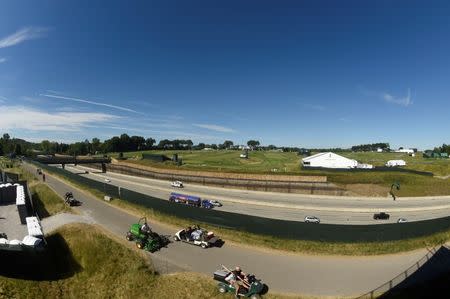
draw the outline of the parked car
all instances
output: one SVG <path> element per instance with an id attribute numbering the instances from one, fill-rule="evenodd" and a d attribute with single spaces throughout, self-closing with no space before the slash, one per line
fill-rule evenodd
<path id="1" fill-rule="evenodd" d="M 376 220 L 388 220 L 390 216 L 390 215 L 384 212 L 379 212 L 381 213 L 376 213 L 373 215 L 373 219 Z"/>
<path id="2" fill-rule="evenodd" d="M 173 181 L 171 184 L 172 187 L 183 188 L 183 183 L 180 181 Z"/>
<path id="3" fill-rule="evenodd" d="M 403 218 L 399 218 L 397 222 L 398 223 L 404 223 L 408 222 L 407 219 Z"/>
<path id="4" fill-rule="evenodd" d="M 318 217 L 312 216 L 306 216 L 304 220 L 305 223 L 320 223 L 320 219 Z"/>

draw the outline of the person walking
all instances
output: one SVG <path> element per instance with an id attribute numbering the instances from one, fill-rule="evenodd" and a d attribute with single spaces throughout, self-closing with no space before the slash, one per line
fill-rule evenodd
<path id="1" fill-rule="evenodd" d="M 44 183 L 46 179 L 45 177 L 45 174 L 43 172 L 42 177 Z"/>

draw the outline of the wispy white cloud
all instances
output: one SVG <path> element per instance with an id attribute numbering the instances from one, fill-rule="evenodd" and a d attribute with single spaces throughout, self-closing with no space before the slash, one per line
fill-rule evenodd
<path id="1" fill-rule="evenodd" d="M 213 124 L 193 124 L 193 126 L 202 128 L 218 132 L 229 133 L 235 132 L 236 131 L 230 128 L 225 127 Z"/>
<path id="2" fill-rule="evenodd" d="M 78 102 L 85 103 L 93 105 L 102 106 L 110 108 L 139 114 L 144 114 L 142 113 L 132 109 L 120 106 L 104 103 L 98 102 L 91 100 L 65 96 L 50 94 L 40 94 L 40 96 L 44 96 L 44 97 L 60 99 L 68 100 Z"/>
<path id="3" fill-rule="evenodd" d="M 23 106 L 4 106 L 0 106 L 0 115 L 3 115 L 0 119 L 0 127 L 5 130 L 14 129 L 20 129 L 32 131 L 78 132 L 82 130 L 84 126 L 91 124 L 96 124 L 116 120 L 120 118 L 120 117 L 114 115 L 102 113 L 67 112 L 63 112 L 51 113 Z"/>
<path id="4" fill-rule="evenodd" d="M 327 108 L 326 107 L 322 105 L 312 104 L 303 104 L 304 107 L 308 109 L 319 111 L 323 111 Z"/>
<path id="5" fill-rule="evenodd" d="M 47 28 L 39 27 L 26 27 L 19 30 L 12 34 L 1 39 L 0 40 L 0 48 L 4 48 L 13 46 L 23 42 L 27 40 L 36 39 L 44 36 L 48 30 Z"/>
<path id="6" fill-rule="evenodd" d="M 383 92 L 382 97 L 386 102 L 394 104 L 401 105 L 406 107 L 412 105 L 413 103 L 411 100 L 411 92 L 409 88 L 406 96 L 402 97 L 396 97 L 388 93 L 384 93 Z"/>
<path id="7" fill-rule="evenodd" d="M 337 120 L 344 122 L 350 122 L 350 119 L 345 117 L 341 117 Z"/>
<path id="8" fill-rule="evenodd" d="M 0 57 L 0 63 L 3 63 L 7 61 L 7 59 L 3 57 Z"/>
<path id="9" fill-rule="evenodd" d="M 0 96 L 0 103 L 5 103 L 8 99 L 6 97 L 2 96 Z"/>
<path id="10" fill-rule="evenodd" d="M 371 90 L 368 89 L 362 86 L 358 86 L 358 90 L 365 96 L 372 97 L 377 97 L 383 100 L 388 103 L 395 104 L 407 107 L 413 104 L 412 99 L 411 92 L 412 91 L 408 88 L 406 96 L 402 97 L 397 97 L 387 92 L 379 92 Z"/>

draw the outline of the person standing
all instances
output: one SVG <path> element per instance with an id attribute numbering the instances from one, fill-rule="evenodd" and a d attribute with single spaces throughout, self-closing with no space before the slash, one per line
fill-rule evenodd
<path id="1" fill-rule="evenodd" d="M 45 177 L 45 174 L 43 172 L 42 177 L 44 183 L 46 179 Z"/>

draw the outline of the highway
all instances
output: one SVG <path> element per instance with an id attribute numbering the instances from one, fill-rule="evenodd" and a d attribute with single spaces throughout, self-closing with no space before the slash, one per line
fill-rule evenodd
<path id="1" fill-rule="evenodd" d="M 104 174 L 98 170 L 82 166 L 66 166 L 67 170 L 105 183 L 105 179 L 109 179 L 111 184 L 163 199 L 168 199 L 171 192 L 175 192 L 198 196 L 208 199 L 216 199 L 223 203 L 221 210 L 226 211 L 271 218 L 299 221 L 303 221 L 305 216 L 315 216 L 320 218 L 321 223 L 340 224 L 377 224 L 397 222 L 398 218 L 405 218 L 409 221 L 416 221 L 450 216 L 450 196 L 413 198 L 397 198 L 396 202 L 389 197 L 382 198 L 378 197 L 353 197 L 309 195 L 240 190 L 190 184 L 186 184 L 182 189 L 171 187 L 168 181 L 158 180 L 138 177 L 110 172 Z M 378 212 L 387 212 L 391 216 L 389 220 L 373 220 L 373 214 Z M 83 173 L 87 170 L 88 174 Z"/>
<path id="2" fill-rule="evenodd" d="M 361 294 L 371 290 L 388 281 L 402 272 L 424 256 L 429 251 L 422 249 L 402 254 L 364 257 L 324 256 L 302 255 L 280 252 L 230 244 L 224 240 L 225 244 L 220 248 L 214 248 L 204 249 L 178 242 L 169 244 L 167 248 L 149 255 L 158 271 L 165 273 L 177 271 L 193 271 L 211 275 L 222 264 L 230 266 L 240 265 L 247 272 L 254 273 L 266 283 L 272 291 L 315 296 L 352 296 Z M 61 196 L 68 191 L 72 191 L 75 197 L 83 202 L 82 206 L 76 208 L 92 222 L 97 224 L 119 237 L 123 239 L 130 225 L 138 220 L 138 216 L 130 214 L 69 185 L 63 181 L 48 174 L 46 182 Z M 149 219 L 153 230 L 163 235 L 172 235 L 179 228 L 153 223 Z M 24 167 L 34 173 L 36 168 L 25 163 Z M 113 181 L 114 176 L 108 174 Z"/>

